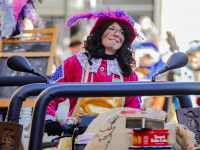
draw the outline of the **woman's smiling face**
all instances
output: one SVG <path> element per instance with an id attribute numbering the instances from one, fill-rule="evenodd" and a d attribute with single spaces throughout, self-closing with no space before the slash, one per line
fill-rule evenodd
<path id="1" fill-rule="evenodd" d="M 103 34 L 102 37 L 102 43 L 105 48 L 105 54 L 112 55 L 114 55 L 119 48 L 120 50 L 120 46 L 121 47 L 123 43 L 125 38 L 124 36 L 124 32 L 120 25 L 116 22 L 112 23 L 106 30 Z"/>

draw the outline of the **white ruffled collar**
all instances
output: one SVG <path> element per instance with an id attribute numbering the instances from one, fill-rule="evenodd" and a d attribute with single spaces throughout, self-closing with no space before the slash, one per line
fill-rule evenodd
<path id="1" fill-rule="evenodd" d="M 107 60 L 107 74 L 108 76 L 112 74 L 112 73 L 116 75 L 120 76 L 120 71 L 116 57 L 114 60 Z M 89 72 L 97 73 L 100 66 L 101 66 L 102 58 L 95 59 L 93 58 L 91 59 L 92 65 L 90 67 Z M 86 70 L 87 65 L 88 61 L 88 57 L 82 52 L 78 52 L 80 53 L 76 54 L 77 58 L 81 65 L 84 70 Z"/>

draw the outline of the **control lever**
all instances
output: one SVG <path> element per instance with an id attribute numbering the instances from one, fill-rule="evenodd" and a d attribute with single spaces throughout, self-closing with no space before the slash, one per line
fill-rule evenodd
<path id="1" fill-rule="evenodd" d="M 72 140 L 72 150 L 74 150 L 74 144 L 75 146 L 74 142 L 75 144 L 75 139 L 79 134 L 79 128 L 77 126 L 74 130 Z"/>

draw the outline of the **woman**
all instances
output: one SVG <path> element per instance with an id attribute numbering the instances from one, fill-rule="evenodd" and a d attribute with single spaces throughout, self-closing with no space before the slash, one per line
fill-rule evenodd
<path id="1" fill-rule="evenodd" d="M 126 15 L 126 14 L 123 10 L 119 10 L 113 11 L 107 7 L 106 11 L 102 10 L 95 12 L 90 12 L 82 14 L 78 14 L 73 16 L 67 20 L 66 25 L 67 27 L 71 27 L 72 25 L 76 24 L 79 19 L 85 18 L 89 20 L 94 19 L 98 19 L 95 24 L 85 42 L 84 43 L 85 53 L 81 52 L 67 59 L 59 66 L 54 74 L 51 78 L 50 82 L 113 82 L 134 81 L 138 81 L 138 77 L 132 69 L 135 65 L 135 61 L 132 56 L 131 45 L 137 35 L 133 26 L 134 22 L 131 17 Z M 106 97 L 99 98 L 93 97 L 95 98 L 70 98 L 70 105 L 69 116 L 76 117 L 82 115 L 100 114 L 108 110 L 118 107 L 129 107 L 141 109 L 140 104 L 140 99 L 137 97 L 128 97 L 124 98 L 120 97 Z M 59 103 L 65 101 L 65 98 L 55 99 L 56 100 L 51 101 L 47 109 L 47 113 L 46 118 L 47 122 L 45 126 L 47 131 L 48 135 L 60 135 L 62 131 L 61 126 L 58 122 L 55 122 L 55 112 L 57 108 Z"/>

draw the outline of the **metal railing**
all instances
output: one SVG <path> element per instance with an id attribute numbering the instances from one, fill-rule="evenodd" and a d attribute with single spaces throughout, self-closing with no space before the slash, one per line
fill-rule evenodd
<path id="1" fill-rule="evenodd" d="M 48 88 L 43 91 L 38 97 L 35 106 L 33 114 L 32 124 L 29 145 L 29 150 L 36 150 L 41 149 L 43 132 L 44 128 L 44 123 L 47 107 L 51 100 L 58 98 L 65 97 L 111 97 L 116 96 L 120 97 L 125 96 L 125 97 L 130 96 L 146 96 L 169 95 L 180 95 L 178 97 L 182 108 L 183 106 L 188 107 L 192 107 L 191 99 L 187 96 L 182 95 L 200 95 L 200 83 L 194 82 L 184 82 L 180 83 L 168 82 L 153 82 L 155 83 L 149 82 L 120 82 L 114 83 L 80 83 L 66 84 L 56 85 Z"/>

